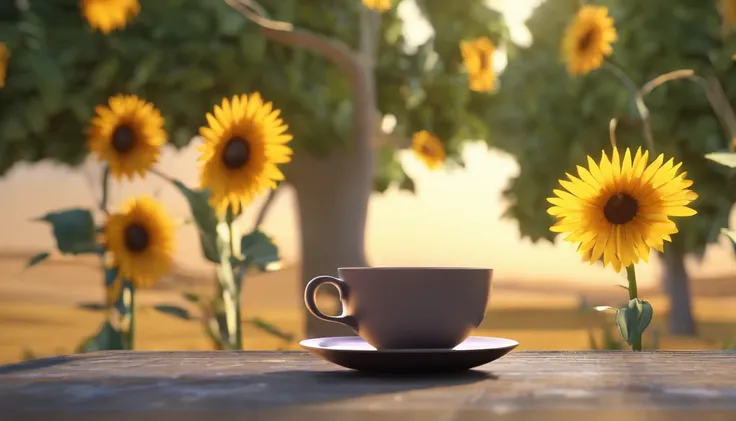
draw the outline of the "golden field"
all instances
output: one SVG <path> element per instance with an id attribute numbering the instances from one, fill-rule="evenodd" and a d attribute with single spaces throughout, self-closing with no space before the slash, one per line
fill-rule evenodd
<path id="1" fill-rule="evenodd" d="M 28 253 L 6 253 L 0 256 L 0 364 L 21 360 L 24 349 L 32 350 L 37 355 L 48 356 L 72 352 L 82 338 L 93 333 L 103 319 L 103 312 L 81 308 L 79 304 L 100 302 L 103 294 L 100 273 L 95 260 L 54 258 L 32 268 L 24 269 Z M 522 350 L 589 350 L 589 331 L 600 338 L 603 328 L 613 328 L 613 315 L 579 310 L 582 303 L 589 307 L 600 305 L 616 306 L 626 301 L 626 292 L 608 283 L 569 283 L 550 281 L 516 281 L 502 278 L 494 281 L 489 311 L 477 334 L 511 338 L 520 341 Z M 191 275 L 178 270 L 152 289 L 137 293 L 137 311 L 136 348 L 144 350 L 195 350 L 210 349 L 197 321 L 183 321 L 156 311 L 151 307 L 157 304 L 175 304 L 187 307 L 180 294 L 185 291 L 207 294 L 213 290 L 213 277 Z M 650 333 L 658 326 L 662 333 L 660 345 L 662 349 L 719 349 L 725 341 L 736 338 L 736 279 L 700 279 L 693 282 L 695 309 L 699 330 L 699 338 L 670 338 L 665 331 L 667 305 L 665 297 L 659 292 L 643 289 L 640 295 L 653 303 L 655 316 Z M 243 304 L 245 318 L 259 316 L 302 339 L 302 306 L 298 267 L 291 267 L 281 271 L 251 276 L 246 282 Z M 250 326 L 245 325 L 245 349 L 298 349 L 298 343 L 287 344 Z M 195 315 L 197 308 L 189 307 Z"/>

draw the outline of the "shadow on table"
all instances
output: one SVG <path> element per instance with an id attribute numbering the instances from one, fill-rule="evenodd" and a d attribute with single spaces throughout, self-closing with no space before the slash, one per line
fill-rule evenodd
<path id="1" fill-rule="evenodd" d="M 373 396 L 401 393 L 425 389 L 466 385 L 498 378 L 493 374 L 474 370 L 450 374 L 434 375 L 397 375 L 367 374 L 355 371 L 320 371 L 295 370 L 274 372 L 242 379 L 242 381 L 258 387 L 260 391 L 241 395 L 239 404 L 253 410 L 288 409 L 293 406 L 315 405 Z"/>
<path id="2" fill-rule="evenodd" d="M 167 413 L 173 411 L 213 412 L 217 413 L 283 410 L 292 410 L 297 407 L 333 403 L 358 398 L 408 392 L 416 390 L 465 385 L 496 379 L 494 375 L 479 371 L 467 371 L 454 374 L 432 375 L 368 375 L 353 371 L 337 371 L 287 370 L 258 374 L 228 375 L 223 373 L 216 376 L 201 377 L 196 375 L 166 376 L 130 375 L 113 378 L 91 377 L 73 379 L 67 378 L 4 382 L 0 379 L 0 413 L 24 413 L 40 411 L 57 413 L 86 413 L 99 412 L 107 414 L 138 412 Z"/>
<path id="3" fill-rule="evenodd" d="M 13 374 L 29 371 L 52 367 L 70 362 L 78 358 L 71 356 L 58 356 L 54 357 L 25 361 L 6 365 L 0 365 L 0 375 Z"/>

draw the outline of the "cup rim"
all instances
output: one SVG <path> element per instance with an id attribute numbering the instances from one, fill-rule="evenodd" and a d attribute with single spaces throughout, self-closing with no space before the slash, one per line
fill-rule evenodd
<path id="1" fill-rule="evenodd" d="M 479 267 L 434 267 L 426 266 L 428 267 L 420 266 L 372 266 L 370 267 L 339 267 L 338 270 L 341 271 L 347 270 L 352 271 L 395 270 L 396 271 L 412 270 L 433 271 L 493 271 L 493 268 Z"/>

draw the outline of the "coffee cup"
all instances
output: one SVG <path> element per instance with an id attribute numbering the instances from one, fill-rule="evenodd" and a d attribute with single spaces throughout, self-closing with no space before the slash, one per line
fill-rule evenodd
<path id="1" fill-rule="evenodd" d="M 473 328 L 478 328 L 484 317 L 491 288 L 493 270 L 485 268 L 370 267 L 338 268 L 339 278 L 325 275 L 316 277 L 306 285 L 304 298 L 307 309 L 316 317 L 326 321 L 340 323 L 351 328 L 368 343 L 377 349 L 423 349 L 454 348 L 469 336 Z M 325 315 L 316 305 L 317 290 L 324 284 L 330 284 L 337 288 L 342 306 L 342 314 L 338 316 Z"/>

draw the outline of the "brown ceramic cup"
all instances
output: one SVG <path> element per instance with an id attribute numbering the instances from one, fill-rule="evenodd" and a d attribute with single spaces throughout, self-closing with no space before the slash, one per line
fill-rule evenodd
<path id="1" fill-rule="evenodd" d="M 479 326 L 484 317 L 489 297 L 493 270 L 481 268 L 361 267 L 359 268 L 338 268 L 339 279 L 331 276 L 318 276 L 308 283 L 305 290 L 305 304 L 309 311 L 319 319 L 347 325 L 371 345 L 378 349 L 454 348 L 469 336 L 472 329 Z M 342 304 L 342 316 L 325 315 L 316 305 L 316 292 L 324 284 L 330 284 L 337 288 Z"/>

